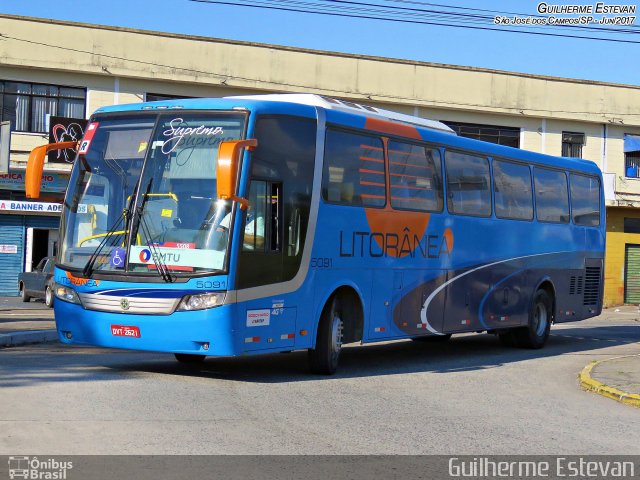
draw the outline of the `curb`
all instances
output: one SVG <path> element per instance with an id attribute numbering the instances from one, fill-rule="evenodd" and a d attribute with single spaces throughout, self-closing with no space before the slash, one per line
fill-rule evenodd
<path id="1" fill-rule="evenodd" d="M 32 331 L 13 332 L 6 334 L 0 334 L 0 348 L 13 347 L 22 345 L 46 343 L 53 342 L 58 340 L 58 335 L 56 330 L 36 330 Z"/>
<path id="2" fill-rule="evenodd" d="M 610 358 L 610 359 L 599 361 L 592 361 L 589 365 L 585 366 L 578 376 L 581 386 L 584 390 L 593 392 L 625 404 L 640 408 L 640 395 L 636 394 L 631 394 L 606 385 L 592 378 L 591 375 L 592 370 L 598 365 L 605 362 L 622 358 L 633 357 L 638 355 L 630 355 L 630 356 Z"/>

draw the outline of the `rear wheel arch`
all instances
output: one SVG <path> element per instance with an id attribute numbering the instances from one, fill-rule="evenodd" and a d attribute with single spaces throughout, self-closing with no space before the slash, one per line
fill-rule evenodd
<path id="1" fill-rule="evenodd" d="M 326 297 L 316 316 L 316 321 L 314 327 L 314 345 L 317 338 L 317 332 L 320 320 L 322 316 L 333 304 L 334 300 L 338 302 L 343 323 L 343 343 L 351 343 L 361 341 L 363 337 L 364 329 L 364 302 L 360 293 L 354 285 L 343 285 L 333 289 Z"/>
<path id="2" fill-rule="evenodd" d="M 545 277 L 539 281 L 537 287 L 532 290 L 532 293 L 530 303 L 533 303 L 536 294 L 538 290 L 542 290 L 546 292 L 549 296 L 552 302 L 552 314 L 551 323 L 555 323 L 556 313 L 557 309 L 556 292 L 555 286 L 552 281 L 549 277 Z"/>

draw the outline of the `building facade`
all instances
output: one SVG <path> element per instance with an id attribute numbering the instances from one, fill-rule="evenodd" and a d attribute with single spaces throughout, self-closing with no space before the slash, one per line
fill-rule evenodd
<path id="1" fill-rule="evenodd" d="M 278 46 L 4 15 L 0 15 L 0 121 L 11 121 L 10 170 L 0 188 L 0 236 L 0 295 L 17 294 L 15 280 L 19 271 L 28 270 L 41 255 L 55 253 L 57 211 L 72 163 L 52 159 L 46 164 L 41 202 L 26 202 L 19 180 L 31 148 L 49 141 L 53 117 L 85 119 L 100 106 L 174 97 L 215 97 L 240 94 L 308 92 L 331 96 L 445 122 L 459 134 L 552 155 L 580 157 L 596 162 L 604 173 L 608 226 L 605 278 L 605 306 L 640 301 L 640 87 L 377 57 L 367 57 Z"/>

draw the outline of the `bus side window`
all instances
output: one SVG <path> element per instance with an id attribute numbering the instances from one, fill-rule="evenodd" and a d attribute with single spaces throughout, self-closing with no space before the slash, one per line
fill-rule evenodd
<path id="1" fill-rule="evenodd" d="M 394 209 L 425 211 L 442 211 L 443 205 L 442 192 L 440 152 L 436 149 L 426 147 L 393 140 L 389 140 L 388 148 L 391 198 L 391 204 Z"/>
<path id="2" fill-rule="evenodd" d="M 599 226 L 600 222 L 600 183 L 598 178 L 570 173 L 570 180 L 571 203 L 573 220 L 576 225 L 589 226 Z"/>
<path id="3" fill-rule="evenodd" d="M 567 177 L 565 172 L 538 167 L 534 167 L 534 172 L 536 207 L 536 216 L 539 221 L 558 223 L 569 223 L 569 204 L 567 182 Z"/>
<path id="4" fill-rule="evenodd" d="M 326 133 L 325 156 L 325 161 L 322 185 L 322 196 L 326 202 L 347 205 L 383 208 L 386 202 L 384 156 L 383 143 L 378 137 L 329 128 Z"/>
<path id="5" fill-rule="evenodd" d="M 528 166 L 494 159 L 493 164 L 495 204 L 496 217 L 500 218 L 524 220 L 533 220 L 533 200 L 532 195 L 531 172 Z"/>
<path id="6" fill-rule="evenodd" d="M 447 206 L 450 213 L 487 217 L 491 215 L 491 196 L 489 163 L 487 158 L 460 152 L 446 151 L 445 156 L 445 165 L 447 176 Z"/>

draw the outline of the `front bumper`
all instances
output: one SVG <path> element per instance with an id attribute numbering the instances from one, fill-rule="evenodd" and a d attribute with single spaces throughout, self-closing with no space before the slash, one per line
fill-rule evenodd
<path id="1" fill-rule="evenodd" d="M 208 355 L 209 356 L 233 356 L 239 354 L 239 349 L 234 343 L 234 329 L 233 322 L 235 305 L 226 305 L 205 310 L 180 312 L 175 312 L 169 315 L 144 315 L 113 313 L 88 310 L 77 304 L 57 300 L 54 304 L 56 325 L 60 342 L 67 344 L 85 344 L 111 348 Z M 113 335 L 113 325 L 131 327 L 139 331 L 139 337 Z"/>

